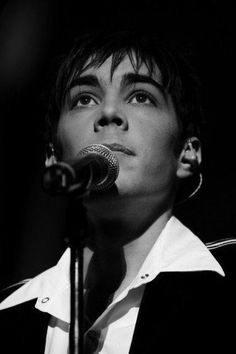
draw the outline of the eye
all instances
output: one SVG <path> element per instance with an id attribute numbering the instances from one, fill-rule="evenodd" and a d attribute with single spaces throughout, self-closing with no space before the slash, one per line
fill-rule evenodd
<path id="1" fill-rule="evenodd" d="M 85 95 L 80 95 L 77 99 L 77 106 L 92 106 L 97 104 L 97 103 L 94 98 L 89 95 L 87 95 L 83 94 Z"/>
<path id="2" fill-rule="evenodd" d="M 74 97 L 73 98 L 71 104 L 71 108 L 78 107 L 89 107 L 93 106 L 97 104 L 97 102 L 91 95 L 87 94 L 81 94 Z"/>
<path id="3" fill-rule="evenodd" d="M 149 94 L 145 92 L 137 92 L 132 95 L 133 96 L 129 99 L 129 103 L 136 104 L 154 104 L 155 102 L 154 98 Z"/>

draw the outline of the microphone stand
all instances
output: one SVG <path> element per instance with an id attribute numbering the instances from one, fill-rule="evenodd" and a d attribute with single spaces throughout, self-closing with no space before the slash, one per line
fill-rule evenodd
<path id="1" fill-rule="evenodd" d="M 86 214 L 84 206 L 82 204 L 82 200 L 73 197 L 69 199 L 68 219 L 69 223 L 68 228 L 68 240 L 71 254 L 70 267 L 70 315 L 71 319 L 70 321 L 69 344 L 69 354 L 84 354 L 84 289 L 83 275 L 84 261 L 83 253 L 86 227 Z"/>
<path id="2" fill-rule="evenodd" d="M 93 172 L 91 167 L 85 171 L 82 180 L 76 184 L 75 184 L 73 179 L 74 177 L 70 169 L 64 163 L 58 164 L 56 163 L 45 170 L 43 177 L 43 184 L 44 190 L 52 195 L 62 195 L 67 196 L 69 203 L 69 207 L 67 211 L 66 223 L 67 223 L 66 229 L 68 237 L 65 238 L 69 244 L 71 256 L 70 265 L 70 314 L 71 318 L 70 322 L 69 343 L 69 354 L 84 354 L 84 302 L 83 265 L 84 261 L 83 257 L 83 253 L 86 230 L 86 212 L 82 203 L 83 197 L 88 196 L 92 180 L 93 180 Z"/>

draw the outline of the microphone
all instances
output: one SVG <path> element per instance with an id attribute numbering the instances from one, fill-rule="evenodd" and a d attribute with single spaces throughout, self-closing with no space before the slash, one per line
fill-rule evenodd
<path id="1" fill-rule="evenodd" d="M 92 144 L 82 149 L 78 154 L 75 159 L 67 161 L 60 161 L 46 168 L 43 177 L 43 187 L 46 192 L 53 195 L 60 195 L 75 192 L 84 192 L 89 190 L 96 191 L 103 191 L 111 188 L 118 176 L 119 170 L 119 164 L 117 158 L 109 148 L 101 144 Z"/>

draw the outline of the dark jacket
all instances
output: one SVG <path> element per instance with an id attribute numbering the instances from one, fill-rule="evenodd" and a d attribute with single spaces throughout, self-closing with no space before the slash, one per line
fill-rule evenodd
<path id="1" fill-rule="evenodd" d="M 236 239 L 235 242 L 230 242 L 210 250 L 224 269 L 226 276 L 224 277 L 213 271 L 179 272 L 168 272 L 159 274 L 153 281 L 147 284 L 142 301 L 129 354 L 139 354 L 190 353 L 230 353 L 235 351 L 234 342 L 236 311 L 234 282 L 236 278 Z M 46 334 L 49 315 L 34 308 L 35 300 L 1 311 L 0 318 L 1 354 L 21 353 L 28 354 L 43 354 L 44 352 Z"/>

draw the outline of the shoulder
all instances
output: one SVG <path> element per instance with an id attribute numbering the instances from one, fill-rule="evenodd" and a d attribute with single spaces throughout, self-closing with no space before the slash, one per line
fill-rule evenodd
<path id="1" fill-rule="evenodd" d="M 13 353 L 24 352 L 24 354 L 31 354 L 34 347 L 34 354 L 42 354 L 44 350 L 47 326 L 49 317 L 48 313 L 39 311 L 35 307 L 36 298 L 31 300 L 17 304 L 14 306 L 8 307 L 0 311 L 0 322 L 1 344 L 2 348 L 7 348 L 7 353 Z M 30 280 L 26 279 L 0 290 L 0 302 L 1 302 L 27 283 Z"/>

